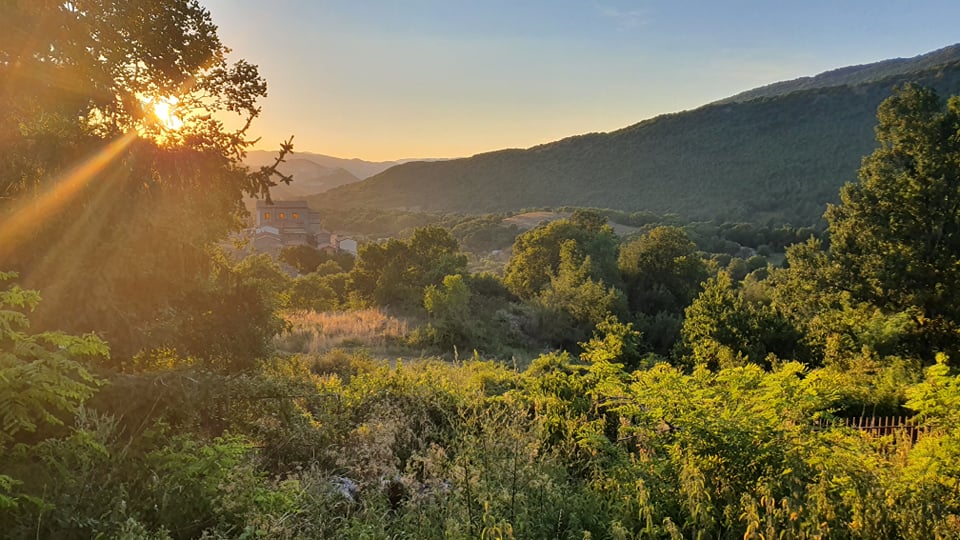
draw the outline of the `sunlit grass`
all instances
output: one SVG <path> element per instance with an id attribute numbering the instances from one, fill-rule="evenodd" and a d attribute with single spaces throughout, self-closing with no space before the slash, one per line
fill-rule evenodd
<path id="1" fill-rule="evenodd" d="M 408 336 L 408 322 L 390 316 L 382 309 L 357 310 L 359 311 L 339 312 L 291 311 L 283 315 L 290 325 L 289 330 L 277 337 L 276 344 L 279 349 L 290 352 L 313 353 L 322 353 L 338 348 L 359 347 L 373 349 L 382 349 L 391 347 Z"/>

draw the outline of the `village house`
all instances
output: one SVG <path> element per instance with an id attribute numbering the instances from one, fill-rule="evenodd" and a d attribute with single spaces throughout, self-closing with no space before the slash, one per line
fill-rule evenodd
<path id="1" fill-rule="evenodd" d="M 349 238 L 341 238 L 322 228 L 320 213 L 311 210 L 306 201 L 275 201 L 269 202 L 258 199 L 254 213 L 255 227 L 245 230 L 248 237 L 252 239 L 252 249 L 258 253 L 266 253 L 276 258 L 284 247 L 299 245 L 309 245 L 321 250 L 341 250 L 357 255 L 357 241 Z"/>
<path id="2" fill-rule="evenodd" d="M 311 210 L 306 201 L 271 201 L 258 200 L 256 204 L 255 217 L 255 226 L 253 230 L 253 246 L 255 251 L 276 256 L 283 247 L 306 244 L 320 248 L 331 247 L 331 234 L 323 229 L 320 220 L 320 214 Z"/>

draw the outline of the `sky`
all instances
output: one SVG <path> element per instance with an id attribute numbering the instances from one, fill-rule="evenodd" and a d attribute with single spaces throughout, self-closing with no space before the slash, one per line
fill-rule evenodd
<path id="1" fill-rule="evenodd" d="M 296 150 L 370 160 L 461 157 L 504 148 L 524 148 L 579 134 L 615 130 L 661 114 L 686 110 L 756 87 L 849 65 L 919 55 L 960 41 L 960 3 L 955 0 L 725 0 L 334 0 L 203 0 L 234 58 L 257 63 L 270 91 L 252 134 L 263 137 L 258 148 L 272 149 L 292 134 Z"/>

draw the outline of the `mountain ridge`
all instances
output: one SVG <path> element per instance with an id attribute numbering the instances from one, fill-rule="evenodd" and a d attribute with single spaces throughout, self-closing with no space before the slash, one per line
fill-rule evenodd
<path id="1" fill-rule="evenodd" d="M 417 161 L 443 161 L 445 158 L 408 158 L 396 160 L 380 161 L 370 161 L 357 158 L 343 158 L 307 151 L 295 151 L 285 160 L 288 162 L 299 159 L 306 160 L 328 169 L 342 169 L 355 176 L 359 181 L 379 173 L 389 168 L 400 164 Z M 274 151 L 262 150 L 251 150 L 243 162 L 249 166 L 259 166 L 272 164 L 278 154 Z"/>
<path id="2" fill-rule="evenodd" d="M 682 214 L 690 218 L 768 220 L 806 224 L 818 221 L 827 203 L 836 202 L 840 185 L 855 180 L 860 160 L 876 146 L 873 135 L 876 107 L 897 86 L 912 82 L 933 86 L 944 96 L 960 91 L 960 46 L 953 45 L 915 58 L 918 69 L 876 79 L 886 61 L 873 64 L 877 68 L 856 70 L 862 83 L 796 89 L 785 85 L 786 93 L 733 101 L 722 100 L 687 111 L 656 116 L 611 132 L 577 135 L 525 149 L 506 149 L 438 163 L 410 163 L 398 165 L 363 181 L 334 189 L 311 201 L 318 206 L 377 208 L 474 213 L 509 211 L 537 207 L 588 206 Z M 927 66 L 938 54 L 945 62 Z"/>
<path id="3" fill-rule="evenodd" d="M 813 76 L 803 77 L 785 81 L 781 81 L 742 92 L 713 103 L 719 104 L 747 101 L 764 97 L 772 97 L 798 91 L 844 85 L 857 85 L 907 73 L 939 66 L 960 59 L 960 43 L 908 58 L 894 58 L 871 63 L 848 66 L 832 69 Z"/>

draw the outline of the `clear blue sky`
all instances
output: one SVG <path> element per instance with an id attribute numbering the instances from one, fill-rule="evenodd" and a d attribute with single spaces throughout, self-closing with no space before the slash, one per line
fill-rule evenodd
<path id="1" fill-rule="evenodd" d="M 960 1 L 732 0 L 569 1 L 561 0 L 201 0 L 220 27 L 221 38 L 236 56 L 258 64 L 270 87 L 263 115 L 254 129 L 267 149 L 293 133 L 297 150 L 374 160 L 414 157 L 453 157 L 510 147 L 527 147 L 576 134 L 617 129 L 663 113 L 690 109 L 750 88 L 844 66 L 897 57 L 911 57 L 960 41 Z"/>

